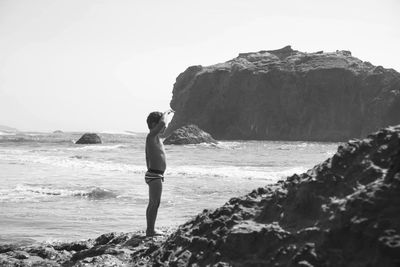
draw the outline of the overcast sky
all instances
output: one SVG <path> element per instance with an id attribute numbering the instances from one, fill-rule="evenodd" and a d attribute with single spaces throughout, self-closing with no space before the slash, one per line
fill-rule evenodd
<path id="1" fill-rule="evenodd" d="M 327 1 L 317 0 L 285 1 L 204 0 L 200 1 L 182 0 L 139 1 L 129 0 L 0 0 L 0 124 L 17 128 L 21 130 L 50 131 L 59 129 L 66 131 L 146 131 L 145 118 L 150 111 L 168 109 L 174 83 L 177 76 L 191 65 L 211 65 L 232 59 L 240 53 L 277 49 L 290 44 L 293 49 L 308 52 L 323 51 L 350 50 L 354 56 L 371 63 L 400 71 L 400 0 Z"/>

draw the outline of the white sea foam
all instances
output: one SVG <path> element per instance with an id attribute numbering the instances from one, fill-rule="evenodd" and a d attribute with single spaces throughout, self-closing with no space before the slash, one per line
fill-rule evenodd
<path id="1" fill-rule="evenodd" d="M 33 132 L 31 133 L 25 132 L 24 135 L 31 136 L 40 136 L 38 137 L 43 136 L 47 136 L 51 134 L 52 133 L 40 132 Z"/>
<path id="2" fill-rule="evenodd" d="M 0 136 L 5 135 L 14 135 L 17 133 L 10 132 L 6 132 L 0 131 Z"/>
<path id="3" fill-rule="evenodd" d="M 199 147 L 210 148 L 229 149 L 241 149 L 243 144 L 241 142 L 229 141 L 219 141 L 219 142 L 215 144 L 213 143 L 209 143 L 191 144 L 184 145 L 181 147 Z"/>
<path id="4" fill-rule="evenodd" d="M 235 141 L 221 141 L 214 145 L 218 148 L 225 149 L 240 149 L 243 145 L 243 143 Z"/>
<path id="5" fill-rule="evenodd" d="M 117 193 L 110 190 L 98 187 L 80 188 L 59 188 L 49 185 L 18 184 L 14 189 L 0 190 L 0 202 L 11 201 L 38 200 L 45 198 L 62 197 L 79 197 L 91 199 L 99 199 L 114 198 L 119 197 Z"/>
<path id="6" fill-rule="evenodd" d="M 118 145 L 89 145 L 85 146 L 77 145 L 73 147 L 61 148 L 50 148 L 42 149 L 44 148 L 30 150 L 30 152 L 53 152 L 80 151 L 109 151 L 129 148 L 129 146 L 120 144 Z"/>
<path id="7" fill-rule="evenodd" d="M 55 156 L 31 155 L 19 155 L 15 157 L 15 155 L 9 155 L 6 157 L 0 154 L 0 159 L 20 163 L 36 163 L 49 165 L 72 169 L 90 170 L 105 171 L 118 171 L 138 173 L 144 173 L 145 171 L 144 166 L 140 166 L 130 165 L 122 163 L 118 163 L 110 161 L 94 161 L 86 159 L 83 157 L 67 157 Z"/>
<path id="8" fill-rule="evenodd" d="M 124 145 L 118 144 L 120 145 L 95 145 L 79 146 L 71 148 L 66 149 L 69 150 L 81 150 L 98 151 L 104 151 L 118 149 L 122 148 L 126 148 L 129 147 Z"/>
<path id="9" fill-rule="evenodd" d="M 258 179 L 275 181 L 278 179 L 291 175 L 295 173 L 301 173 L 307 170 L 306 168 L 301 166 L 292 168 L 278 170 L 267 167 L 249 167 L 227 166 L 171 166 L 167 171 L 166 176 L 190 176 L 194 177 L 198 176 L 207 177 L 228 177 L 235 178 Z"/>
<path id="10" fill-rule="evenodd" d="M 129 135 L 136 136 L 138 133 L 131 131 L 123 131 L 107 130 L 109 131 L 105 130 L 107 131 L 102 131 L 99 133 L 104 134 L 108 134 L 123 135 Z"/>
<path id="11" fill-rule="evenodd" d="M 70 156 L 62 155 L 48 155 L 41 153 L 27 153 L 22 150 L 2 150 L 0 154 L 0 160 L 10 161 L 18 163 L 35 163 L 72 169 L 100 171 L 117 171 L 127 173 L 140 174 L 144 174 L 146 170 L 146 165 L 139 165 L 129 164 L 107 160 L 98 160 L 85 155 L 74 155 Z M 222 165 L 218 166 L 206 165 L 169 165 L 167 171 L 166 175 L 179 177 L 182 176 L 221 177 L 243 178 L 256 179 L 270 179 L 275 180 L 282 177 L 296 173 L 301 173 L 307 170 L 304 166 L 300 166 L 288 168 L 276 167 L 272 168 L 267 166 L 256 166 L 258 167 Z M 81 147 L 81 149 L 92 149 L 93 146 Z M 119 146 L 108 146 L 108 149 L 114 149 Z M 96 150 L 100 150 L 104 147 L 94 146 Z"/>

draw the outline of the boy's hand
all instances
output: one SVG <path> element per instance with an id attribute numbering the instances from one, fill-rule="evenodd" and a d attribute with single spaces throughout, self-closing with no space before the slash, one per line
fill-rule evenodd
<path id="1" fill-rule="evenodd" d="M 168 114 L 176 112 L 175 111 L 171 109 L 170 109 L 164 113 Z"/>

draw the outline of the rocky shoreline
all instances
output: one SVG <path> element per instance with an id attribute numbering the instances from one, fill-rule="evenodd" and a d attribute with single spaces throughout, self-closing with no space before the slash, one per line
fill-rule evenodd
<path id="1" fill-rule="evenodd" d="M 400 266 L 400 126 L 384 128 L 362 140 L 352 140 L 339 147 L 336 153 L 330 158 L 301 175 L 293 175 L 275 184 L 259 188 L 244 196 L 231 199 L 223 206 L 213 211 L 205 210 L 194 218 L 175 230 L 166 231 L 162 237 L 146 238 L 143 233 L 109 233 L 92 240 L 65 243 L 39 244 L 27 246 L 5 245 L 0 246 L 0 266 L 206 266 L 353 266 Z"/>
<path id="2" fill-rule="evenodd" d="M 53 243 L 38 243 L 24 246 L 20 246 L 11 244 L 0 245 L 0 266 L 97 266 L 137 266 L 140 261 L 146 266 L 148 261 L 136 259 L 135 255 L 145 251 L 148 253 L 158 249 L 172 231 L 172 229 L 162 231 L 163 235 L 155 237 L 145 237 L 145 232 L 125 233 L 118 233 L 114 232 L 101 235 L 95 239 L 61 243 L 57 242 Z"/>

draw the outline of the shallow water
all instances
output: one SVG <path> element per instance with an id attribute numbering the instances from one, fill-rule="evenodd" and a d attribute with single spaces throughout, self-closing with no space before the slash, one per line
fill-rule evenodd
<path id="1" fill-rule="evenodd" d="M 19 242 L 87 239 L 106 232 L 144 230 L 148 188 L 144 181 L 145 165 L 144 146 L 145 134 L 100 134 L 104 144 L 98 145 L 75 145 L 74 142 L 80 137 L 81 133 L 50 134 L 46 133 L 21 133 L 16 135 L 0 135 L 0 243 Z M 223 141 L 216 145 L 166 146 L 168 166 L 163 187 L 162 201 L 156 227 L 174 227 L 193 217 L 204 209 L 213 209 L 222 205 L 232 197 L 243 195 L 258 187 L 274 182 L 291 174 L 303 172 L 332 155 L 336 151 L 337 143 L 258 141 Z"/>

